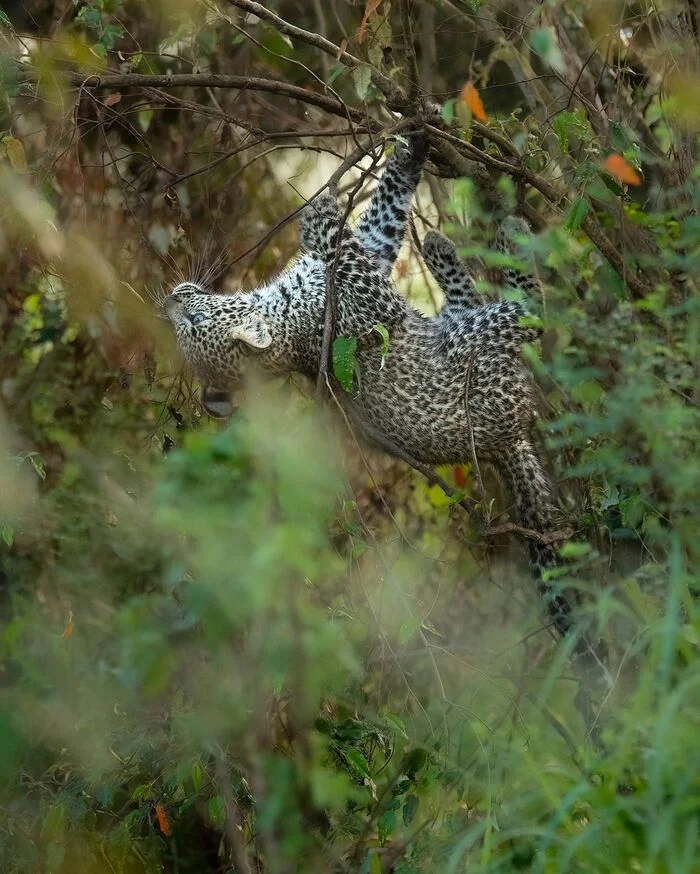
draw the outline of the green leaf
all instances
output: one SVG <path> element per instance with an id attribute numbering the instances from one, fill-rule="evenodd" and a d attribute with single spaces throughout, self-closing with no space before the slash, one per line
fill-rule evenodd
<path id="1" fill-rule="evenodd" d="M 203 784 L 203 773 L 201 764 L 197 759 L 192 766 L 191 771 L 191 777 L 194 790 L 198 793 L 201 789 Z"/>
<path id="2" fill-rule="evenodd" d="M 567 215 L 564 226 L 567 231 L 572 232 L 580 228 L 588 214 L 589 208 L 589 203 L 587 197 L 579 197 L 573 204 Z"/>
<path id="3" fill-rule="evenodd" d="M 263 37 L 261 40 L 262 45 L 269 50 L 285 57 L 292 57 L 294 50 L 294 46 L 291 38 L 287 35 L 282 33 L 265 22 L 261 22 L 263 33 Z"/>
<path id="4" fill-rule="evenodd" d="M 351 768 L 363 777 L 370 779 L 371 777 L 369 769 L 369 766 L 365 757 L 360 751 L 350 747 L 348 748 L 343 748 L 342 753 Z"/>
<path id="5" fill-rule="evenodd" d="M 441 117 L 445 124 L 449 126 L 453 122 L 455 114 L 455 99 L 450 99 L 444 103 L 441 109 Z"/>
<path id="6" fill-rule="evenodd" d="M 614 121 L 610 121 L 609 126 L 610 144 L 615 152 L 623 153 L 634 145 L 623 126 L 619 123 Z"/>
<path id="7" fill-rule="evenodd" d="M 564 73 L 566 70 L 566 65 L 553 28 L 549 27 L 543 27 L 532 30 L 529 37 L 529 44 L 532 50 L 539 56 L 551 67 L 559 73 Z"/>
<path id="8" fill-rule="evenodd" d="M 144 108 L 138 111 L 137 115 L 137 119 L 139 126 L 144 133 L 148 131 L 153 118 L 153 110 L 150 108 Z"/>
<path id="9" fill-rule="evenodd" d="M 623 187 L 611 176 L 604 172 L 601 174 L 601 178 L 606 187 L 615 195 L 628 201 L 629 196 Z"/>
<path id="10" fill-rule="evenodd" d="M 14 531 L 13 527 L 7 524 L 3 524 L 0 528 L 0 536 L 5 543 L 8 547 L 12 547 L 14 538 Z"/>
<path id="11" fill-rule="evenodd" d="M 413 820 L 419 804 L 419 798 L 412 794 L 407 796 L 402 812 L 403 820 L 405 826 L 410 826 Z"/>
<path id="12" fill-rule="evenodd" d="M 368 544 L 362 540 L 357 540 L 353 542 L 351 551 L 351 555 L 353 559 L 357 559 L 367 552 L 368 548 Z"/>
<path id="13" fill-rule="evenodd" d="M 399 631 L 398 639 L 400 644 L 404 644 L 410 640 L 421 626 L 421 622 L 420 618 L 415 618 L 415 617 L 401 624 Z"/>
<path id="14" fill-rule="evenodd" d="M 41 457 L 37 452 L 29 452 L 26 456 L 38 477 L 44 482 L 46 478 L 46 472 L 43 459 Z"/>
<path id="15" fill-rule="evenodd" d="M 0 9 L 0 26 L 12 29 L 12 25 L 10 20 L 6 13 Z"/>
<path id="16" fill-rule="evenodd" d="M 414 780 L 417 774 L 424 766 L 428 759 L 428 754 L 425 748 L 421 747 L 416 747 L 406 754 L 403 763 L 403 770 L 410 779 Z"/>
<path id="17" fill-rule="evenodd" d="M 557 137 L 560 149 L 564 154 L 568 151 L 571 137 L 574 136 L 586 143 L 590 143 L 593 138 L 593 133 L 591 128 L 585 115 L 581 109 L 579 108 L 573 111 L 565 111 L 558 114 L 552 122 L 552 129 Z"/>
<path id="18" fill-rule="evenodd" d="M 404 723 L 397 715 L 389 713 L 384 715 L 385 721 L 397 732 L 407 739 L 408 737 Z"/>
<path id="19" fill-rule="evenodd" d="M 222 797 L 217 795 L 209 799 L 207 809 L 209 818 L 217 825 L 222 826 L 226 819 L 226 814 L 224 801 Z"/>
<path id="20" fill-rule="evenodd" d="M 332 359 L 334 375 L 345 392 L 351 392 L 353 387 L 353 379 L 355 368 L 356 359 L 357 339 L 352 337 L 338 337 L 333 341 L 332 352 Z"/>
<path id="21" fill-rule="evenodd" d="M 394 810 L 385 810 L 377 823 L 378 836 L 381 842 L 385 842 L 388 837 L 394 830 L 396 826 L 396 815 Z"/>
<path id="22" fill-rule="evenodd" d="M 456 112 L 460 127 L 465 131 L 469 131 L 471 129 L 472 113 L 469 107 L 465 101 L 460 100 L 456 102 Z"/>
<path id="23" fill-rule="evenodd" d="M 560 548 L 560 553 L 563 558 L 574 559 L 581 558 L 590 554 L 592 549 L 588 543 L 569 541 Z"/>
<path id="24" fill-rule="evenodd" d="M 356 92 L 359 99 L 363 101 L 366 99 L 371 82 L 371 75 L 372 71 L 370 66 L 366 64 L 361 65 L 353 70 L 353 78 Z"/>
<path id="25" fill-rule="evenodd" d="M 326 80 L 326 86 L 327 84 L 330 88 L 336 80 L 345 72 L 347 71 L 347 67 L 345 65 L 338 63 L 332 67 L 330 71 Z"/>
<path id="26" fill-rule="evenodd" d="M 386 327 L 382 324 L 376 324 L 371 330 L 379 334 L 382 339 L 381 361 L 380 366 L 380 370 L 383 368 L 386 357 L 389 351 L 390 341 L 390 336 Z"/>

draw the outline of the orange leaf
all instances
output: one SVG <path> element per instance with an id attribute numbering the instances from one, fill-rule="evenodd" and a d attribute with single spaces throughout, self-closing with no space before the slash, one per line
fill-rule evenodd
<path id="1" fill-rule="evenodd" d="M 164 807 L 162 803 L 157 803 L 155 809 L 159 827 L 163 835 L 167 837 L 171 835 L 172 829 Z"/>
<path id="2" fill-rule="evenodd" d="M 455 483 L 458 488 L 463 488 L 466 486 L 467 482 L 466 474 L 463 465 L 456 465 L 453 470 Z"/>
<path id="3" fill-rule="evenodd" d="M 641 178 L 638 172 L 619 154 L 611 154 L 604 163 L 603 169 L 618 180 L 620 182 L 635 186 L 641 185 Z"/>
<path id="4" fill-rule="evenodd" d="M 110 107 L 116 104 L 121 101 L 122 97 L 121 92 L 113 92 L 105 97 L 104 102 L 105 105 Z"/>
<path id="5" fill-rule="evenodd" d="M 468 107 L 474 117 L 479 121 L 484 123 L 488 121 L 488 117 L 485 111 L 482 101 L 476 88 L 472 82 L 467 82 L 462 91 L 461 95 L 461 99 Z"/>
<path id="6" fill-rule="evenodd" d="M 73 633 L 74 629 L 73 616 L 72 611 L 70 611 L 68 621 L 62 633 L 61 638 L 66 638 L 70 637 Z"/>
<path id="7" fill-rule="evenodd" d="M 375 12 L 383 0 L 367 0 L 363 16 L 357 35 L 357 39 L 358 43 L 362 43 L 370 16 Z"/>

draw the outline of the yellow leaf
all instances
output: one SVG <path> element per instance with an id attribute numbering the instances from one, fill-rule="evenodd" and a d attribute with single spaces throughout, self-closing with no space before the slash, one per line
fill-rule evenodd
<path id="1" fill-rule="evenodd" d="M 26 171 L 27 167 L 26 158 L 23 143 L 19 140 L 10 136 L 3 136 L 2 143 L 5 148 L 7 156 L 14 169 L 21 171 Z"/>
<path id="2" fill-rule="evenodd" d="M 635 186 L 641 185 L 641 178 L 637 171 L 619 154 L 612 154 L 604 161 L 603 169 L 620 182 Z"/>
<path id="3" fill-rule="evenodd" d="M 461 96 L 462 102 L 466 104 L 474 117 L 479 121 L 484 123 L 488 121 L 488 117 L 486 113 L 480 96 L 476 88 L 472 82 L 467 82 L 462 91 Z"/>
<path id="4" fill-rule="evenodd" d="M 357 39 L 358 43 L 362 43 L 365 35 L 370 16 L 376 11 L 383 0 L 367 0 L 363 16 L 357 35 Z"/>

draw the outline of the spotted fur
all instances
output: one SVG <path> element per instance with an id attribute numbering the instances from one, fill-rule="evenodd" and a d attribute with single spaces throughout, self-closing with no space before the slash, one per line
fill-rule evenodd
<path id="1" fill-rule="evenodd" d="M 340 210 L 332 197 L 319 198 L 306 209 L 301 223 L 301 242 L 306 251 L 273 281 L 246 294 L 220 295 L 190 284 L 179 285 L 164 302 L 183 354 L 207 386 L 206 391 L 218 399 L 217 407 L 252 365 L 270 373 L 302 372 L 312 378 L 318 375 L 324 322 L 327 270 L 331 261 L 336 265 L 337 335 L 357 338 L 357 379 L 353 394 L 354 410 L 370 431 L 377 430 L 416 460 L 431 466 L 472 460 L 472 444 L 480 462 L 494 463 L 513 498 L 520 523 L 541 532 L 556 527 L 548 479 L 529 436 L 534 404 L 530 376 L 519 354 L 523 342 L 534 339 L 534 331 L 521 325 L 522 305 L 509 301 L 482 303 L 471 278 L 449 241 L 438 235 L 427 236 L 425 260 L 445 292 L 447 301 L 440 313 L 430 319 L 420 315 L 397 291 L 389 275 L 405 234 L 412 199 L 426 152 L 423 137 L 414 137 L 409 150 L 398 148 L 389 160 L 367 210 L 355 228 L 339 229 Z M 564 635 L 571 626 L 571 610 L 564 597 L 549 594 L 549 608 L 556 628 Z M 532 566 L 538 573 L 552 566 L 557 559 L 552 547 L 530 542 Z M 509 252 L 514 251 L 513 235 L 528 229 L 518 219 L 503 229 L 500 244 Z M 383 357 L 381 339 L 373 327 L 382 323 L 390 334 L 389 354 Z M 509 277 L 509 284 L 530 289 L 532 282 L 523 271 Z"/>
<path id="2" fill-rule="evenodd" d="M 424 240 L 422 253 L 425 263 L 445 294 L 447 307 L 453 304 L 463 305 L 468 308 L 480 307 L 484 303 L 466 266 L 458 257 L 456 248 L 452 242 L 441 234 L 435 231 L 429 231 Z"/>
<path id="3" fill-rule="evenodd" d="M 504 220 L 499 229 L 496 238 L 496 248 L 502 253 L 513 257 L 512 263 L 503 270 L 503 281 L 505 287 L 527 296 L 532 300 L 540 298 L 543 291 L 531 254 L 523 250 L 520 244 L 530 236 L 531 232 L 529 225 L 524 219 L 514 216 L 509 216 Z"/>

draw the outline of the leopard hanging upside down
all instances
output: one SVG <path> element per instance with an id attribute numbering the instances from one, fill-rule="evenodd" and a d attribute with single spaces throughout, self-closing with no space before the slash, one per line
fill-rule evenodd
<path id="1" fill-rule="evenodd" d="M 327 195 L 308 205 L 302 217 L 301 242 L 304 252 L 274 280 L 250 292 L 222 295 L 188 281 L 177 286 L 164 302 L 182 352 L 204 384 L 203 404 L 211 415 L 229 415 L 231 391 L 251 366 L 273 373 L 300 372 L 315 379 L 319 371 L 325 312 L 328 263 L 335 263 L 336 335 L 357 338 L 357 371 L 353 407 L 360 421 L 420 462 L 430 466 L 472 460 L 474 447 L 479 461 L 494 465 L 512 496 L 520 524 L 543 533 L 555 528 L 550 484 L 530 437 L 534 401 L 530 375 L 519 353 L 523 343 L 535 339 L 535 330 L 522 325 L 523 305 L 512 301 L 483 303 L 468 272 L 450 241 L 433 231 L 426 236 L 422 256 L 447 297 L 443 309 L 434 317 L 421 316 L 397 291 L 390 276 L 407 227 L 413 197 L 428 149 L 423 136 L 413 135 L 409 148 L 397 146 L 355 228 L 342 227 L 337 202 Z M 544 587 L 552 620 L 561 634 L 569 632 L 572 622 L 570 602 Z M 529 544 L 531 564 L 537 576 L 557 562 L 552 546 L 531 540 Z M 513 252 L 516 235 L 530 232 L 524 220 L 510 218 L 501 227 L 499 247 Z M 536 284 L 533 277 L 509 269 L 504 283 L 512 289 L 528 292 Z M 384 325 L 390 336 L 389 354 L 383 357 L 376 325 Z"/>

